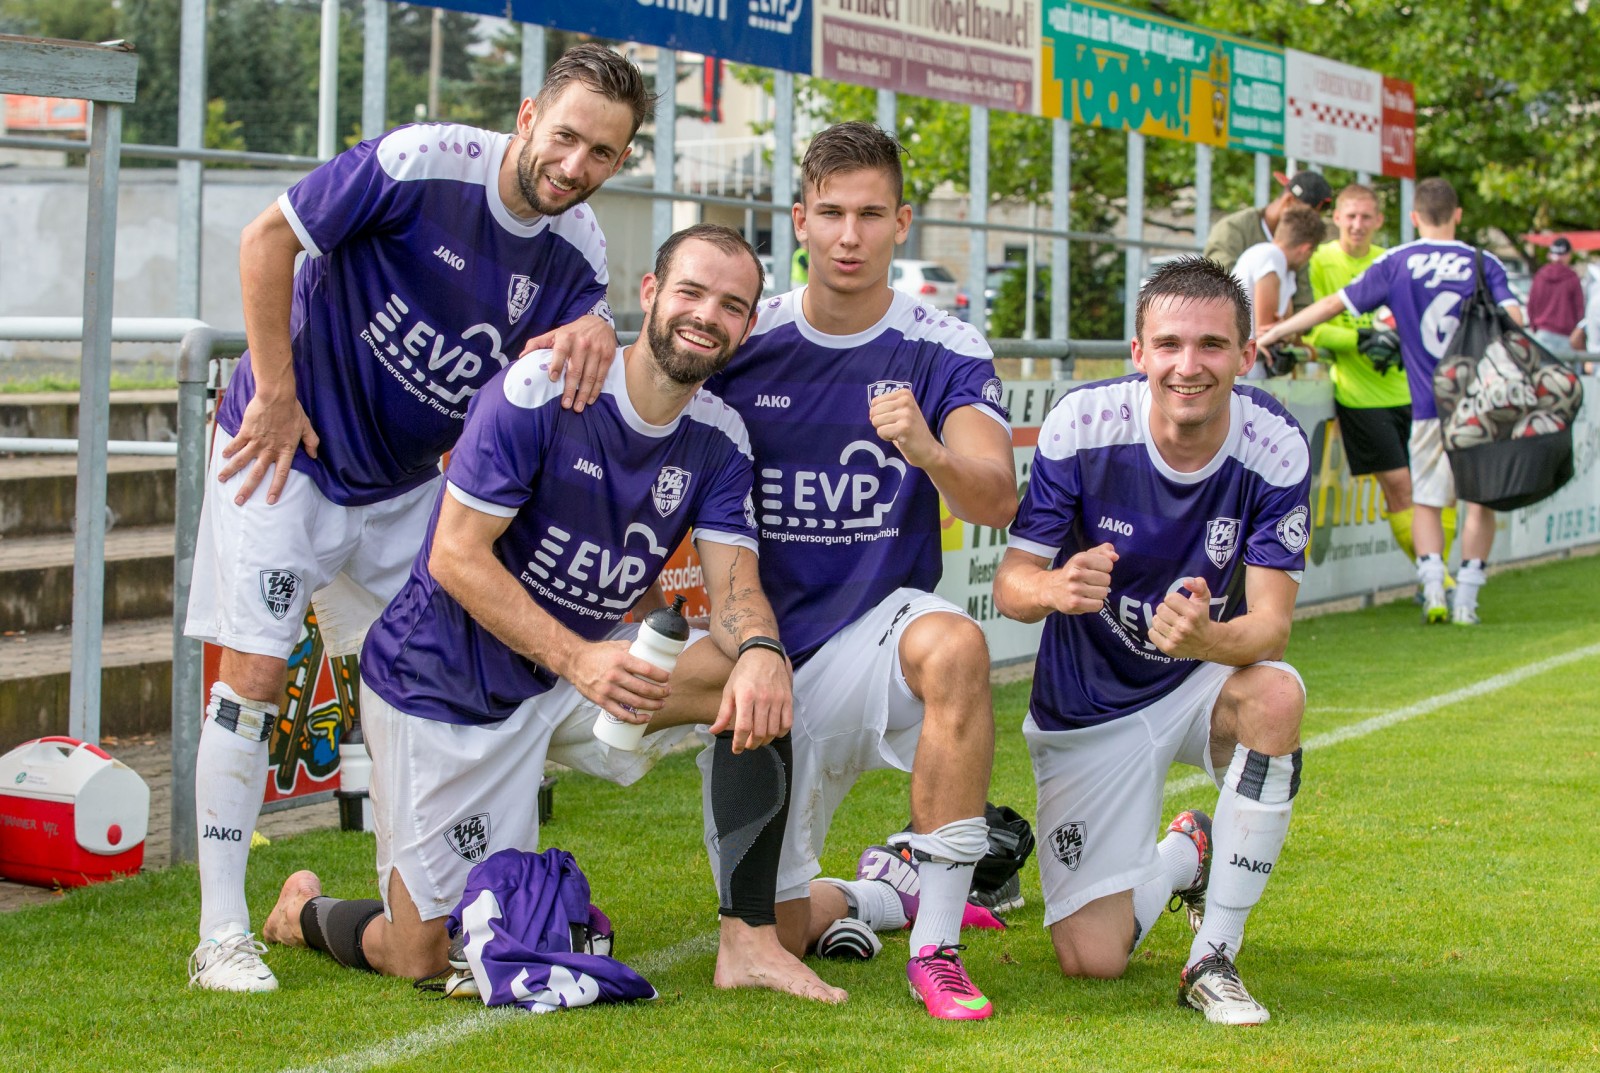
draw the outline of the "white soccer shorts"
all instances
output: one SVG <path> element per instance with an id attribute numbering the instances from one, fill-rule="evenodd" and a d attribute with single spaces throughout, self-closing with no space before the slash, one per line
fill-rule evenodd
<path id="1" fill-rule="evenodd" d="M 1135 888 L 1161 874 L 1156 835 L 1162 821 L 1163 788 L 1169 770 L 1175 762 L 1199 768 L 1220 788 L 1221 774 L 1213 767 L 1209 749 L 1213 708 L 1225 682 L 1241 668 L 1204 662 L 1175 689 L 1139 711 L 1097 726 L 1061 731 L 1041 731 L 1030 712 L 1023 725 L 1038 787 L 1037 832 L 1041 882 L 1046 905 L 1045 926 L 1066 918 L 1097 898 Z M 1280 669 L 1302 682 L 1294 667 L 1276 660 L 1254 665 Z"/>
<path id="2" fill-rule="evenodd" d="M 367 628 L 403 585 L 424 538 L 440 483 L 438 478 L 384 502 L 355 507 L 340 506 L 326 499 L 308 475 L 291 471 L 277 504 L 266 505 L 267 481 L 241 507 L 233 501 L 247 474 L 240 472 L 222 484 L 215 479 L 231 436 L 218 427 L 214 440 L 196 545 L 185 634 L 243 652 L 287 659 L 299 639 L 307 606 L 315 597 L 325 650 L 333 657 L 358 653 Z"/>
<path id="3" fill-rule="evenodd" d="M 459 901 L 472 866 L 507 847 L 532 852 L 538 850 L 538 792 L 547 760 L 626 786 L 638 780 L 694 728 L 678 726 L 647 735 L 638 751 L 614 750 L 592 737 L 598 711 L 569 683 L 560 680 L 552 690 L 524 702 L 503 723 L 482 725 L 451 724 L 405 714 L 363 684 L 361 691 L 362 726 L 373 762 L 370 789 L 376 837 L 379 886 L 387 915 L 390 875 L 397 867 L 423 921 L 447 916 Z M 609 637 L 629 641 L 637 634 L 638 624 L 622 624 Z"/>
<path id="4" fill-rule="evenodd" d="M 1441 421 L 1437 418 L 1412 421 L 1409 449 L 1413 501 L 1418 504 L 1442 509 L 1453 505 L 1457 498 L 1451 467 L 1442 442 Z"/>
<path id="5" fill-rule="evenodd" d="M 792 736 L 794 767 L 787 827 L 780 859 L 777 901 L 806 897 L 809 881 L 821 873 L 820 858 L 833 815 L 859 776 L 866 771 L 889 767 L 910 772 L 922 724 L 923 706 L 906 683 L 898 652 L 899 639 L 911 622 L 929 613 L 947 613 L 970 619 L 966 612 L 938 595 L 903 587 L 828 641 L 795 675 L 795 718 Z M 698 756 L 702 777 L 705 842 L 715 878 L 720 870 L 710 799 L 711 747 Z"/>

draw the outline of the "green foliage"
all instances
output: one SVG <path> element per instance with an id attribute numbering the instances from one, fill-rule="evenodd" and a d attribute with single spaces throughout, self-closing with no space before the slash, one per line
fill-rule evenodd
<path id="1" fill-rule="evenodd" d="M 114 39 L 117 35 L 117 14 L 115 6 L 103 0 L 6 0 L 0 7 L 0 33 L 79 41 L 100 42 Z"/>

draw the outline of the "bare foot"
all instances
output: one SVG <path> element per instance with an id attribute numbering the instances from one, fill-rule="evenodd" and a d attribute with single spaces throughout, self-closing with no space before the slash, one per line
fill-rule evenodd
<path id="1" fill-rule="evenodd" d="M 848 997 L 846 991 L 826 984 L 808 967 L 781 945 L 774 926 L 753 927 L 736 918 L 724 917 L 721 922 L 720 942 L 713 982 L 717 988 L 765 988 L 811 1000 L 829 1003 L 843 1003 Z"/>
<path id="2" fill-rule="evenodd" d="M 302 870 L 294 873 L 286 879 L 278 899 L 263 926 L 262 935 L 266 942 L 289 946 L 302 947 L 306 945 L 300 926 L 300 914 L 307 901 L 322 894 L 320 879 L 312 871 Z"/>

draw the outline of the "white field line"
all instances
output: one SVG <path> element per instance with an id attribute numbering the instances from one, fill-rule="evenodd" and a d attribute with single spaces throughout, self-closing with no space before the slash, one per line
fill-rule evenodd
<path id="1" fill-rule="evenodd" d="M 358 1073 L 415 1057 L 487 1031 L 523 1014 L 515 1009 L 477 1009 L 459 1020 L 424 1028 L 319 1064 L 288 1069 L 284 1073 Z M 1313 737 L 1302 744 L 1305 750 L 1319 749 L 1364 736 L 1466 700 L 1474 699 L 1580 660 L 1600 656 L 1600 644 L 1594 644 L 1536 662 Z M 717 932 L 707 932 L 632 962 L 634 968 L 645 976 L 669 970 L 684 961 L 716 949 Z M 1212 784 L 1203 773 L 1195 773 L 1168 784 L 1165 793 L 1168 797 Z"/>
<path id="2" fill-rule="evenodd" d="M 1319 749 L 1367 735 L 1460 702 L 1480 697 L 1574 662 L 1600 655 L 1600 644 L 1593 644 L 1514 669 L 1379 715 L 1320 734 L 1302 743 L 1303 750 Z M 1201 771 L 1170 782 L 1165 789 L 1165 798 L 1212 785 L 1211 779 Z"/>

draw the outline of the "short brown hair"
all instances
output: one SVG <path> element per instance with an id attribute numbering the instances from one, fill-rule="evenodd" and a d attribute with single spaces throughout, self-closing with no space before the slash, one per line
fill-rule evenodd
<path id="1" fill-rule="evenodd" d="M 1454 213 L 1460 206 L 1456 192 L 1448 181 L 1439 177 L 1430 177 L 1419 182 L 1415 189 L 1413 201 L 1414 210 L 1423 221 L 1431 226 L 1441 226 L 1450 222 Z"/>
<path id="2" fill-rule="evenodd" d="M 868 169 L 881 171 L 889 177 L 896 197 L 896 207 L 904 203 L 904 185 L 901 156 L 906 152 L 900 143 L 880 128 L 870 123 L 852 121 L 837 124 L 817 134 L 808 147 L 802 161 L 802 201 L 807 190 L 817 191 L 830 178 L 843 173 Z"/>
<path id="3" fill-rule="evenodd" d="M 689 240 L 704 241 L 725 253 L 736 254 L 742 252 L 749 257 L 757 272 L 757 291 L 750 298 L 752 317 L 765 287 L 765 271 L 756 252 L 740 232 L 721 224 L 701 223 L 673 233 L 658 249 L 653 270 L 658 283 L 667 280 L 679 247 Z"/>
<path id="4" fill-rule="evenodd" d="M 1382 208 L 1382 202 L 1376 191 L 1365 185 L 1358 183 L 1350 183 L 1340 190 L 1335 199 L 1335 209 L 1349 201 L 1360 199 L 1371 200 L 1381 214 Z"/>
<path id="5" fill-rule="evenodd" d="M 1302 203 L 1294 203 L 1284 208 L 1274 233 L 1274 239 L 1286 242 L 1289 249 L 1308 242 L 1314 247 L 1322 243 L 1326 234 L 1324 222 L 1318 211 Z"/>
<path id="6" fill-rule="evenodd" d="M 547 69 L 544 82 L 534 100 L 536 108 L 542 110 L 552 105 L 571 83 L 580 83 L 611 101 L 628 105 L 633 112 L 633 122 L 629 137 L 630 141 L 646 118 L 653 114 L 658 96 L 650 92 L 639 69 L 625 58 L 603 46 L 591 43 L 583 43 L 569 48 Z"/>
<path id="7" fill-rule="evenodd" d="M 1233 306 L 1238 343 L 1242 344 L 1251 337 L 1253 328 L 1250 302 L 1237 279 L 1215 262 L 1202 256 L 1192 255 L 1177 258 L 1162 265 L 1153 272 L 1140 290 L 1135 310 L 1135 334 L 1142 342 L 1147 311 L 1152 302 L 1160 298 L 1174 298 L 1192 301 L 1225 301 Z M 1305 211 L 1317 217 L 1316 210 L 1302 205 Z"/>

